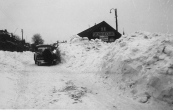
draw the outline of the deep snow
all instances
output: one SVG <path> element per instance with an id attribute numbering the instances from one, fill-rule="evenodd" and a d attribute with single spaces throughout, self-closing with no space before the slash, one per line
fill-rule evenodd
<path id="1" fill-rule="evenodd" d="M 109 44 L 102 42 L 99 40 L 89 41 L 85 38 L 81 38 L 77 36 L 74 36 L 69 44 L 64 44 L 60 46 L 62 51 L 63 57 L 67 62 L 67 66 L 74 70 L 79 69 L 83 72 L 88 72 L 95 75 L 95 83 L 103 83 L 102 87 L 108 88 L 106 89 L 110 91 L 111 96 L 115 97 L 120 96 L 119 98 L 124 97 L 131 100 L 127 104 L 123 103 L 128 106 L 131 101 L 133 106 L 142 106 L 146 109 L 163 109 L 163 110 L 172 108 L 167 105 L 172 106 L 173 100 L 172 96 L 173 92 L 172 86 L 173 62 L 173 35 L 168 34 L 164 34 L 144 32 L 135 32 L 130 35 L 126 35 L 117 40 L 113 43 Z M 116 106 L 124 106 L 122 105 L 118 103 Z M 117 103 L 118 100 L 114 102 Z"/>
<path id="2" fill-rule="evenodd" d="M 173 88 L 172 90 L 173 80 L 172 76 L 173 72 L 173 35 L 145 32 L 136 32 L 129 35 L 124 35 L 119 39 L 112 43 L 108 43 L 102 42 L 98 39 L 90 41 L 86 38 L 81 38 L 74 35 L 68 43 L 59 44 L 59 49 L 61 53 L 62 63 L 55 66 L 43 66 L 39 67 L 34 64 L 32 52 L 25 52 L 21 53 L 0 51 L 0 104 L 0 108 L 36 108 L 83 109 L 106 110 L 104 109 L 113 110 L 171 110 L 173 101 Z"/>

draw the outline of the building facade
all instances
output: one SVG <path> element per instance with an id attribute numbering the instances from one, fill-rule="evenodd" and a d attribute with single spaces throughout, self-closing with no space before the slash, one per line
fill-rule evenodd
<path id="1" fill-rule="evenodd" d="M 104 21 L 100 22 L 102 23 L 97 24 L 92 27 L 90 27 L 90 28 L 83 31 L 77 34 L 78 35 L 81 37 L 88 37 L 89 40 L 94 39 L 100 39 L 105 42 L 113 42 L 117 39 L 121 37 L 121 34 L 108 24 Z"/>

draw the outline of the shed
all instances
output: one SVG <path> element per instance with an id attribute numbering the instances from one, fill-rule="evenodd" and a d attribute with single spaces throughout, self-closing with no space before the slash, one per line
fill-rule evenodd
<path id="1" fill-rule="evenodd" d="M 94 39 L 101 39 L 102 41 L 109 42 L 113 42 L 117 39 L 121 37 L 121 34 L 107 23 L 104 21 L 102 21 L 102 22 L 91 27 L 77 34 L 78 35 L 81 37 L 88 37 L 89 40 Z"/>

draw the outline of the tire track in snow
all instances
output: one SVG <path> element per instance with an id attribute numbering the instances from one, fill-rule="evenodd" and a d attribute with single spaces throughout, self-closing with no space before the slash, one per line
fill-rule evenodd
<path id="1" fill-rule="evenodd" d="M 41 109 L 41 108 L 45 109 L 49 108 L 58 109 L 93 109 L 97 110 L 97 109 L 101 110 L 106 108 L 104 104 L 99 102 L 96 96 L 95 98 L 93 92 L 87 88 L 90 86 L 88 83 L 88 87 L 86 87 L 87 83 L 85 76 L 86 75 L 81 75 L 76 72 L 72 72 L 63 67 L 63 65 L 49 66 L 43 66 L 27 65 L 26 70 L 22 72 L 20 77 L 18 81 L 18 92 L 17 90 L 18 95 L 16 99 L 16 101 L 13 108 L 20 109 Z M 69 86 L 68 82 L 71 82 L 72 86 L 76 87 L 75 90 L 70 90 L 62 92 L 61 90 L 66 89 L 71 86 Z M 82 85 L 83 80 L 85 80 L 84 83 L 86 84 Z"/>

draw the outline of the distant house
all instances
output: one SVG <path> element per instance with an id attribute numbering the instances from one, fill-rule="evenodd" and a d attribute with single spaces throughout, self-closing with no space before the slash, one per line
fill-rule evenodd
<path id="1" fill-rule="evenodd" d="M 94 39 L 101 39 L 102 41 L 109 42 L 113 42 L 117 39 L 121 37 L 121 34 L 108 24 L 104 21 L 101 22 L 101 23 L 94 25 L 94 26 L 87 29 L 77 34 L 78 35 L 81 37 L 88 37 L 89 40 Z"/>
<path id="2" fill-rule="evenodd" d="M 16 52 L 28 51 L 29 49 L 30 44 L 25 42 L 25 40 L 21 40 L 17 39 L 16 38 L 12 33 L 9 33 L 6 29 L 4 30 L 0 30 L 0 50 L 7 51 L 18 51 Z"/>

